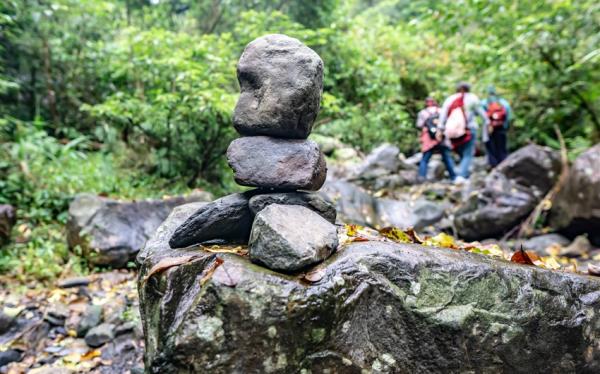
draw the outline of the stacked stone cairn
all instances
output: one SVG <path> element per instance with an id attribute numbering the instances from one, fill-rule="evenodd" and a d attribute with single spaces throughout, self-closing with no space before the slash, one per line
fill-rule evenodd
<path id="1" fill-rule="evenodd" d="M 173 249 L 209 243 L 248 243 L 250 260 L 273 270 L 289 273 L 295 272 L 322 261 L 332 254 L 338 243 L 335 223 L 336 215 L 335 207 L 316 192 L 325 182 L 327 169 L 324 157 L 317 144 L 307 139 L 319 110 L 322 90 L 323 62 L 317 54 L 298 40 L 284 35 L 273 34 L 258 38 L 247 45 L 238 63 L 237 72 L 241 93 L 235 109 L 233 121 L 235 129 L 242 136 L 231 143 L 227 151 L 227 158 L 238 184 L 257 188 L 246 192 L 226 196 L 204 206 L 197 211 L 175 231 L 169 243 Z"/>

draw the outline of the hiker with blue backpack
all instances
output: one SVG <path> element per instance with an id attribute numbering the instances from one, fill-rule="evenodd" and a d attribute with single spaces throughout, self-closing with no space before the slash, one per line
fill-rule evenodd
<path id="1" fill-rule="evenodd" d="M 435 99 L 429 96 L 425 101 L 425 108 L 418 113 L 416 127 L 421 129 L 421 138 L 420 136 L 422 157 L 419 166 L 419 180 L 424 181 L 427 176 L 428 163 L 434 153 L 438 152 L 442 154 L 442 159 L 445 165 L 451 180 L 455 180 L 454 162 L 451 155 L 450 147 L 450 143 L 444 136 L 443 132 L 439 127 L 439 115 L 440 109 Z"/>
<path id="2" fill-rule="evenodd" d="M 460 161 L 455 182 L 462 183 L 468 179 L 470 174 L 470 167 L 474 157 L 478 126 L 476 116 L 481 117 L 484 123 L 482 135 L 485 143 L 488 139 L 488 132 L 489 120 L 481 105 L 479 98 L 474 94 L 470 92 L 471 86 L 465 82 L 460 82 L 456 88 L 456 93 L 450 96 L 445 100 L 440 113 L 439 122 L 446 139 L 450 142 L 451 148 L 460 155 Z"/>
<path id="3" fill-rule="evenodd" d="M 503 161 L 508 156 L 507 137 L 507 133 L 512 116 L 512 111 L 508 101 L 498 95 L 494 86 L 489 86 L 487 90 L 489 96 L 481 103 L 489 120 L 488 133 L 488 139 L 485 143 L 489 165 L 493 168 Z"/>

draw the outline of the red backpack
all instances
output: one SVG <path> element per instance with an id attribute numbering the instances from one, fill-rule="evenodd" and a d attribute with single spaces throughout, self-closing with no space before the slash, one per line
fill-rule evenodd
<path id="1" fill-rule="evenodd" d="M 468 126 L 467 118 L 464 107 L 464 94 L 460 94 L 450 105 L 447 112 L 447 118 L 445 126 L 445 136 L 451 140 L 452 148 L 456 149 L 470 141 L 472 136 Z"/>
<path id="2" fill-rule="evenodd" d="M 495 128 L 503 126 L 507 117 L 507 112 L 504 106 L 497 102 L 492 102 L 488 105 L 487 112 L 487 116 L 490 121 L 490 124 Z"/>

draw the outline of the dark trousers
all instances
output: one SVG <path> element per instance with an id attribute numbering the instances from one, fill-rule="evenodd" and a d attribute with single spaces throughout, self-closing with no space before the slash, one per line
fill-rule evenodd
<path id="1" fill-rule="evenodd" d="M 505 129 L 501 128 L 497 128 L 491 133 L 489 140 L 485 144 L 487 151 L 488 161 L 490 166 L 493 167 L 497 166 L 500 163 L 508 156 L 507 143 L 507 134 Z"/>
<path id="2" fill-rule="evenodd" d="M 456 176 L 454 169 L 454 162 L 452 158 L 450 149 L 442 145 L 438 145 L 433 148 L 423 153 L 423 155 L 419 165 L 419 176 L 422 178 L 426 178 L 427 174 L 428 164 L 434 152 L 440 152 L 442 156 L 443 161 L 449 174 L 450 179 L 454 180 Z"/>

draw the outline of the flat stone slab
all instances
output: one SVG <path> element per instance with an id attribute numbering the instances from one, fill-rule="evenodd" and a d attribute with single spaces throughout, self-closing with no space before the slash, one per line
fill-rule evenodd
<path id="1" fill-rule="evenodd" d="M 249 253 L 251 261 L 265 266 L 270 269 L 288 273 L 297 271 L 320 262 L 328 258 L 338 245 L 337 231 L 335 226 L 313 211 L 305 207 L 297 205 L 287 205 L 271 204 L 259 212 L 255 217 L 249 241 Z"/>
<path id="2" fill-rule="evenodd" d="M 237 138 L 232 142 L 227 151 L 227 159 L 234 172 L 235 181 L 240 185 L 281 190 L 293 190 L 300 189 L 313 191 L 319 189 L 325 181 L 327 169 L 324 157 L 317 144 L 310 140 L 302 140 L 280 139 L 263 136 Z"/>
<path id="3" fill-rule="evenodd" d="M 184 206 L 170 216 L 137 257 L 141 266 L 139 276 L 140 307 L 145 333 L 145 368 L 150 373 L 204 372 L 218 373 L 247 372 L 285 373 L 306 371 L 318 374 L 326 369 L 339 373 L 486 372 L 536 373 L 541 372 L 573 372 L 592 373 L 600 370 L 600 279 L 592 277 L 500 261 L 489 257 L 455 250 L 378 242 L 353 243 L 345 246 L 305 277 L 284 275 L 253 264 L 246 257 L 188 249 L 171 250 L 165 238 L 193 212 Z M 165 269 L 156 271 L 165 264 L 178 264 Z"/>
<path id="4" fill-rule="evenodd" d="M 283 192 L 281 193 L 268 193 L 255 195 L 250 199 L 249 204 L 251 211 L 256 214 L 271 204 L 292 205 L 298 205 L 303 206 L 317 213 L 330 222 L 335 223 L 337 213 L 334 205 L 329 201 L 318 193 L 300 192 Z"/>
<path id="5" fill-rule="evenodd" d="M 201 206 L 184 222 L 175 230 L 172 236 L 169 240 L 169 245 L 173 248 L 180 248 L 198 244 L 208 241 L 219 239 L 234 242 L 238 242 L 243 243 L 247 242 L 251 229 L 253 216 L 249 208 L 249 199 L 252 194 L 250 191 L 245 193 L 240 193 L 228 195 L 214 201 Z"/>
<path id="6" fill-rule="evenodd" d="M 234 126 L 241 135 L 267 135 L 277 137 L 306 139 L 310 133 L 320 107 L 323 75 L 323 62 L 317 54 L 298 40 L 284 35 L 274 34 L 258 38 L 247 45 L 237 65 L 237 74 L 241 89 L 241 93 L 235 108 L 233 119 Z"/>

